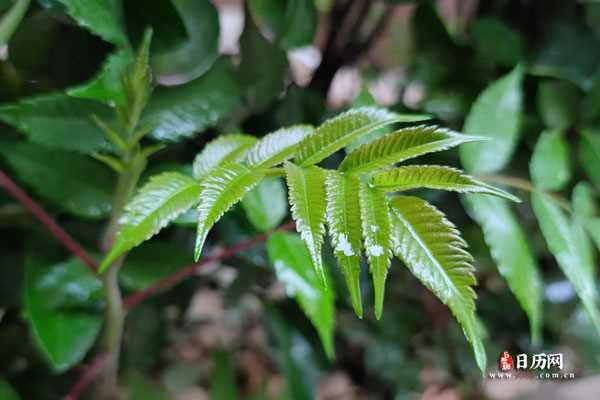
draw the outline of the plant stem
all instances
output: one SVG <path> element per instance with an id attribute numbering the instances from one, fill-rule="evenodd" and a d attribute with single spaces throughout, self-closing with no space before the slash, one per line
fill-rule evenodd
<path id="1" fill-rule="evenodd" d="M 561 196 L 554 193 L 547 192 L 540 189 L 533 185 L 530 181 L 516 177 L 501 175 L 482 175 L 477 177 L 488 182 L 502 184 L 511 187 L 529 192 L 533 192 L 542 194 L 548 197 L 552 201 L 569 213 L 573 213 L 568 201 Z"/>
<path id="2" fill-rule="evenodd" d="M 284 177 L 285 175 L 285 169 L 281 167 L 275 167 L 273 168 L 267 169 L 265 172 L 265 176 L 276 177 Z"/>
<path id="3" fill-rule="evenodd" d="M 155 295 L 161 291 L 173 286 L 190 277 L 195 275 L 202 268 L 214 262 L 222 260 L 258 245 L 267 239 L 267 234 L 260 234 L 248 240 L 237 243 L 225 249 L 219 254 L 204 258 L 198 262 L 179 269 L 174 273 L 163 278 L 150 287 L 133 293 L 124 299 L 123 304 L 125 311 L 135 307 L 140 303 Z M 82 374 L 75 384 L 74 384 L 65 400 L 76 400 L 86 387 L 91 383 L 107 361 L 107 355 L 101 352 L 90 366 L 84 369 Z M 294 230 L 295 224 L 292 220 L 278 227 L 277 231 L 285 231 Z"/>
<path id="4" fill-rule="evenodd" d="M 122 299 L 118 283 L 118 272 L 121 262 L 119 261 L 102 275 L 106 299 L 105 322 L 105 326 L 102 341 L 102 352 L 106 354 L 98 382 L 98 390 L 96 396 L 98 399 L 115 398 L 118 391 L 118 377 L 120 350 L 125 316 Z"/>
<path id="5" fill-rule="evenodd" d="M 125 312 L 118 280 L 118 273 L 125 255 L 117 260 L 102 276 L 106 300 L 105 323 L 102 341 L 102 350 L 106 355 L 106 360 L 100 372 L 100 376 L 96 398 L 100 399 L 115 398 L 119 390 L 118 385 L 118 376 L 120 352 L 125 318 Z M 102 241 L 102 247 L 105 254 L 110 250 L 119 227 L 119 220 L 127 203 L 135 190 L 140 176 L 146 165 L 146 160 L 137 149 L 127 153 L 122 159 L 125 167 L 118 180 L 113 201 L 113 209 L 111 218 Z"/>

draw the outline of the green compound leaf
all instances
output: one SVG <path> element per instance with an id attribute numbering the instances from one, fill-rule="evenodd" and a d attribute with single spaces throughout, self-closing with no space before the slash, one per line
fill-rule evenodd
<path id="1" fill-rule="evenodd" d="M 388 170 L 378 173 L 371 178 L 371 184 L 376 187 L 387 192 L 396 192 L 424 188 L 451 191 L 466 193 L 483 193 L 505 198 L 515 202 L 520 202 L 520 200 L 509 193 L 495 187 L 479 181 L 457 169 L 443 166 L 429 166 L 411 165 Z"/>
<path id="2" fill-rule="evenodd" d="M 393 113 L 386 110 L 372 107 L 363 107 L 350 110 L 324 122 L 314 133 L 306 137 L 300 144 L 298 154 L 294 162 L 302 166 L 307 166 L 316 164 L 330 155 L 358 138 L 384 126 L 398 122 L 405 122 L 416 121 L 427 118 L 422 116 L 405 116 Z"/>
<path id="3" fill-rule="evenodd" d="M 264 177 L 264 170 L 256 170 L 250 169 L 243 165 L 236 163 L 225 163 L 212 171 L 204 177 L 202 184 L 202 189 L 197 198 L 199 198 L 198 211 L 198 219 L 197 236 L 195 248 L 195 260 L 199 259 L 203 246 L 209 231 L 228 209 L 236 203 Z"/>
<path id="4" fill-rule="evenodd" d="M 543 235 L 550 251 L 556 258 L 558 264 L 567 278 L 572 284 L 596 330 L 600 335 L 600 319 L 597 308 L 598 300 L 597 286 L 595 282 L 596 268 L 594 257 L 595 253 L 583 228 L 576 220 L 569 220 L 555 203 L 543 194 L 534 192 L 531 197 L 534 212 L 538 220 Z"/>
<path id="5" fill-rule="evenodd" d="M 498 270 L 501 276 L 506 279 L 509 287 L 528 316 L 533 344 L 540 343 L 543 315 L 542 299 L 543 295 L 543 282 L 537 262 L 528 243 L 528 239 L 519 222 L 505 200 L 488 196 L 474 194 L 464 196 L 466 207 L 470 216 L 482 227 L 485 241 L 491 250 L 491 255 L 498 266 Z"/>
<path id="6" fill-rule="evenodd" d="M 247 163 L 254 168 L 270 167 L 281 163 L 294 156 L 297 151 L 300 142 L 315 130 L 312 126 L 304 125 L 298 125 L 286 128 L 283 128 L 268 134 L 258 141 L 254 147 L 250 149 L 247 155 Z"/>
<path id="7" fill-rule="evenodd" d="M 365 251 L 368 259 L 372 276 L 375 296 L 374 301 L 376 318 L 380 319 L 382 314 L 384 301 L 385 285 L 387 275 L 391 262 L 391 229 L 388 200 L 384 192 L 363 183 L 360 186 L 359 194 L 361 219 L 362 223 L 362 231 Z"/>
<path id="8" fill-rule="evenodd" d="M 80 362 L 92 346 L 101 327 L 102 317 L 96 305 L 102 294 L 102 282 L 78 260 L 74 259 L 59 264 L 51 265 L 35 257 L 29 257 L 26 262 L 25 283 L 25 314 L 36 343 L 55 372 L 63 372 Z"/>
<path id="9" fill-rule="evenodd" d="M 300 237 L 296 234 L 276 232 L 272 234 L 267 243 L 267 248 L 270 259 L 275 268 L 278 279 L 285 284 L 288 295 L 296 298 L 300 306 L 317 330 L 325 351 L 329 358 L 333 358 L 334 352 L 333 336 L 335 325 L 335 313 L 334 292 L 321 284 L 321 280 L 313 268 L 308 267 L 311 262 L 310 254 Z"/>
<path id="10" fill-rule="evenodd" d="M 388 167 L 393 164 L 425 154 L 444 150 L 469 142 L 481 140 L 481 138 L 459 134 L 452 131 L 434 126 L 421 126 L 405 128 L 386 135 L 369 143 L 362 145 L 353 151 L 345 158 L 340 166 L 340 170 L 355 173 L 369 172 Z"/>
<path id="11" fill-rule="evenodd" d="M 483 373 L 486 366 L 486 355 L 482 340 L 482 331 L 475 313 L 475 293 L 472 286 L 476 284 L 471 255 L 465 250 L 467 246 L 456 228 L 439 210 L 420 198 L 407 196 L 398 196 L 391 201 L 391 210 L 394 226 L 394 240 L 393 251 L 420 281 L 448 306 L 462 327 L 465 335 L 473 348 L 478 365 Z"/>
<path id="12" fill-rule="evenodd" d="M 244 157 L 248 150 L 256 143 L 257 139 L 252 136 L 241 134 L 231 134 L 220 136 L 207 144 L 203 149 L 196 157 L 193 164 L 193 176 L 197 179 L 201 179 L 212 170 L 222 164 L 227 162 L 238 161 Z"/>
<path id="13" fill-rule="evenodd" d="M 363 313 L 360 286 L 360 263 L 362 243 L 362 227 L 361 223 L 359 194 L 360 180 L 355 176 L 342 174 L 336 171 L 330 171 L 326 177 L 326 219 L 335 255 L 347 284 L 354 310 L 358 317 L 362 319 Z"/>
<path id="14" fill-rule="evenodd" d="M 467 134 L 484 136 L 491 139 L 484 142 L 466 144 L 460 148 L 461 160 L 467 172 L 475 174 L 494 173 L 505 167 L 510 160 L 519 138 L 523 98 L 522 88 L 523 74 L 523 67 L 517 66 L 512 72 L 496 81 L 486 88 L 479 96 L 473 105 L 465 123 L 463 131 Z"/>
<path id="15" fill-rule="evenodd" d="M 541 134 L 535 146 L 532 158 L 531 157 L 530 168 L 532 180 L 537 187 L 544 190 L 555 191 L 561 190 L 569 181 L 571 177 L 571 172 L 569 152 L 569 148 L 563 134 L 558 131 L 546 131 Z"/>
<path id="16" fill-rule="evenodd" d="M 290 162 L 285 162 L 285 168 L 288 190 L 289 201 L 293 218 L 296 223 L 296 228 L 304 241 L 309 252 L 313 266 L 322 284 L 326 283 L 321 251 L 325 233 L 325 220 L 326 204 L 325 183 L 326 171 L 316 166 L 302 168 Z"/>
<path id="17" fill-rule="evenodd" d="M 168 172 L 152 177 L 148 183 L 142 187 L 130 203 L 125 207 L 125 213 L 120 221 L 121 229 L 112 248 L 101 264 L 99 272 L 103 272 L 120 256 L 127 251 L 137 246 L 162 230 L 165 226 L 198 202 L 198 197 L 201 190 L 200 184 L 192 178 L 182 174 L 173 172 Z"/>

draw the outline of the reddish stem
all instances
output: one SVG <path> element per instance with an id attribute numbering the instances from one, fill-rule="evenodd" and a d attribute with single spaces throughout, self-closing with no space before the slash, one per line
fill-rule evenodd
<path id="1" fill-rule="evenodd" d="M 100 353 L 95 356 L 93 362 L 89 366 L 84 369 L 84 371 L 76 383 L 72 387 L 68 394 L 64 398 L 64 400 L 76 400 L 87 386 L 92 382 L 102 367 L 106 359 L 107 353 Z"/>
<path id="2" fill-rule="evenodd" d="M 145 289 L 133 293 L 124 299 L 124 308 L 128 309 L 132 308 L 149 297 L 170 286 L 172 286 L 195 274 L 201 268 L 207 264 L 225 259 L 235 255 L 243 251 L 253 247 L 266 240 L 267 234 L 260 234 L 248 240 L 237 243 L 225 249 L 219 254 L 213 256 L 209 256 L 204 258 L 198 262 L 182 268 L 173 274 L 161 279 L 151 286 Z M 294 222 L 291 221 L 278 228 L 278 231 L 287 231 L 294 227 Z"/>
<path id="3" fill-rule="evenodd" d="M 95 260 L 64 230 L 45 212 L 43 208 L 13 181 L 7 174 L 0 170 L 0 187 L 2 187 L 36 218 L 40 221 L 43 226 L 54 236 L 56 240 L 60 243 L 70 252 L 79 258 L 93 273 L 97 268 L 97 264 Z"/>

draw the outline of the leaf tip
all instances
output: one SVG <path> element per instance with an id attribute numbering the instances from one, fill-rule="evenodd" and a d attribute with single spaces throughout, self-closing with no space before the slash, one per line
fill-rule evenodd
<path id="1" fill-rule="evenodd" d="M 204 244 L 206 238 L 206 234 L 204 233 L 198 232 L 198 234 L 196 240 L 194 252 L 194 262 L 197 262 L 200 258 L 201 254 Z"/>
<path id="2" fill-rule="evenodd" d="M 107 271 L 112 263 L 112 257 L 110 257 L 110 253 L 102 262 L 100 265 L 97 270 L 97 274 L 100 275 Z"/>
<path id="3" fill-rule="evenodd" d="M 355 313 L 359 319 L 363 319 L 363 309 L 360 291 L 360 287 L 357 285 L 356 287 L 352 288 L 350 288 L 351 302 Z"/>

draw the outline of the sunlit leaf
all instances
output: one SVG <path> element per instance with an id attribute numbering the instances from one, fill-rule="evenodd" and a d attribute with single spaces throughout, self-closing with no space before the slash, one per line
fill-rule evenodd
<path id="1" fill-rule="evenodd" d="M 475 293 L 472 286 L 476 284 L 471 255 L 465 250 L 467 246 L 456 228 L 440 211 L 420 198 L 407 196 L 398 196 L 392 200 L 391 207 L 394 224 L 394 252 L 420 281 L 448 306 L 460 324 L 474 351 L 478 366 L 485 372 L 486 356 L 482 340 L 482 331 L 475 313 Z"/>
<path id="2" fill-rule="evenodd" d="M 505 278 L 511 290 L 528 316 L 533 343 L 539 343 L 541 338 L 541 329 L 543 309 L 542 305 L 543 283 L 538 265 L 529 245 L 526 232 L 524 232 L 506 200 L 480 195 L 466 195 L 465 202 L 469 213 L 482 228 L 485 241 L 491 250 L 491 254 L 498 267 L 500 275 Z"/>
<path id="3" fill-rule="evenodd" d="M 374 301 L 376 318 L 380 320 L 383 309 L 386 277 L 391 263 L 391 231 L 388 201 L 384 192 L 380 190 L 363 183 L 360 187 L 359 193 L 360 205 L 360 211 L 362 223 L 362 231 L 365 251 L 370 267 L 372 277 L 375 296 Z"/>
<path id="4" fill-rule="evenodd" d="M 463 131 L 467 134 L 484 136 L 491 139 L 483 142 L 466 144 L 460 148 L 461 160 L 467 172 L 472 173 L 492 173 L 504 168 L 511 158 L 519 139 L 523 98 L 522 88 L 523 68 L 518 65 L 512 72 L 496 81 L 486 88 L 479 96 L 473 105 L 465 123 Z"/>
<path id="5" fill-rule="evenodd" d="M 314 130 L 312 126 L 304 125 L 297 125 L 286 128 L 282 128 L 266 135 L 258 141 L 255 146 L 248 151 L 247 157 L 247 161 L 250 166 L 254 168 L 263 167 L 270 167 L 281 163 L 292 157 L 297 151 L 299 143 L 307 136 L 311 134 Z"/>
<path id="6" fill-rule="evenodd" d="M 469 142 L 481 140 L 481 138 L 459 134 L 439 127 L 422 125 L 414 127 L 405 128 L 386 135 L 369 143 L 362 145 L 348 155 L 339 167 L 342 171 L 361 172 L 370 172 L 389 167 L 393 164 L 425 154 L 445 150 Z"/>
<path id="7" fill-rule="evenodd" d="M 289 202 L 291 207 L 292 216 L 296 223 L 296 228 L 304 241 L 309 251 L 313 266 L 322 283 L 326 283 L 321 252 L 325 231 L 325 212 L 326 208 L 325 197 L 325 180 L 326 174 L 325 170 L 315 166 L 304 168 L 299 167 L 292 163 L 286 163 L 285 168 L 288 187 Z"/>
<path id="8" fill-rule="evenodd" d="M 338 262 L 350 293 L 352 304 L 355 312 L 360 319 L 363 315 L 360 286 L 360 265 L 362 242 L 362 229 L 360 211 L 359 191 L 360 181 L 356 176 L 342 174 L 336 171 L 330 171 L 326 177 L 326 220 L 335 256 Z"/>
<path id="9" fill-rule="evenodd" d="M 376 187 L 387 192 L 393 192 L 410 190 L 423 188 L 453 191 L 465 193 L 469 192 L 474 193 L 483 193 L 505 198 L 517 202 L 521 201 L 509 193 L 480 181 L 468 175 L 464 174 L 460 170 L 443 166 L 411 165 L 388 170 L 378 173 L 371 178 L 371 183 Z"/>
<path id="10" fill-rule="evenodd" d="M 245 156 L 246 152 L 256 143 L 257 139 L 252 136 L 241 134 L 231 134 L 229 135 L 222 135 L 207 144 L 195 158 L 193 166 L 193 174 L 196 179 L 200 179 L 216 167 L 226 162 L 237 161 Z"/>
<path id="11" fill-rule="evenodd" d="M 386 110 L 370 107 L 364 107 L 353 109 L 328 120 L 316 129 L 314 133 L 308 136 L 300 143 L 299 152 L 295 159 L 296 163 L 302 166 L 307 166 L 315 164 L 326 158 L 331 154 L 347 145 L 361 136 L 387 125 L 397 122 L 417 121 L 424 118 L 420 116 L 404 116 L 390 112 Z"/>
<path id="12" fill-rule="evenodd" d="M 209 231 L 228 209 L 236 203 L 264 177 L 264 170 L 253 170 L 237 163 L 226 163 L 213 170 L 206 175 L 202 183 L 202 189 L 199 195 L 197 236 L 195 250 L 195 260 L 199 258 L 205 241 Z"/>
<path id="13" fill-rule="evenodd" d="M 201 190 L 199 183 L 191 177 L 175 172 L 168 172 L 152 177 L 148 183 L 142 187 L 130 203 L 125 207 L 125 212 L 120 221 L 121 228 L 111 250 L 102 262 L 99 272 L 105 271 L 119 256 L 153 236 L 166 226 L 170 222 L 176 218 L 198 202 L 198 197 Z"/>

